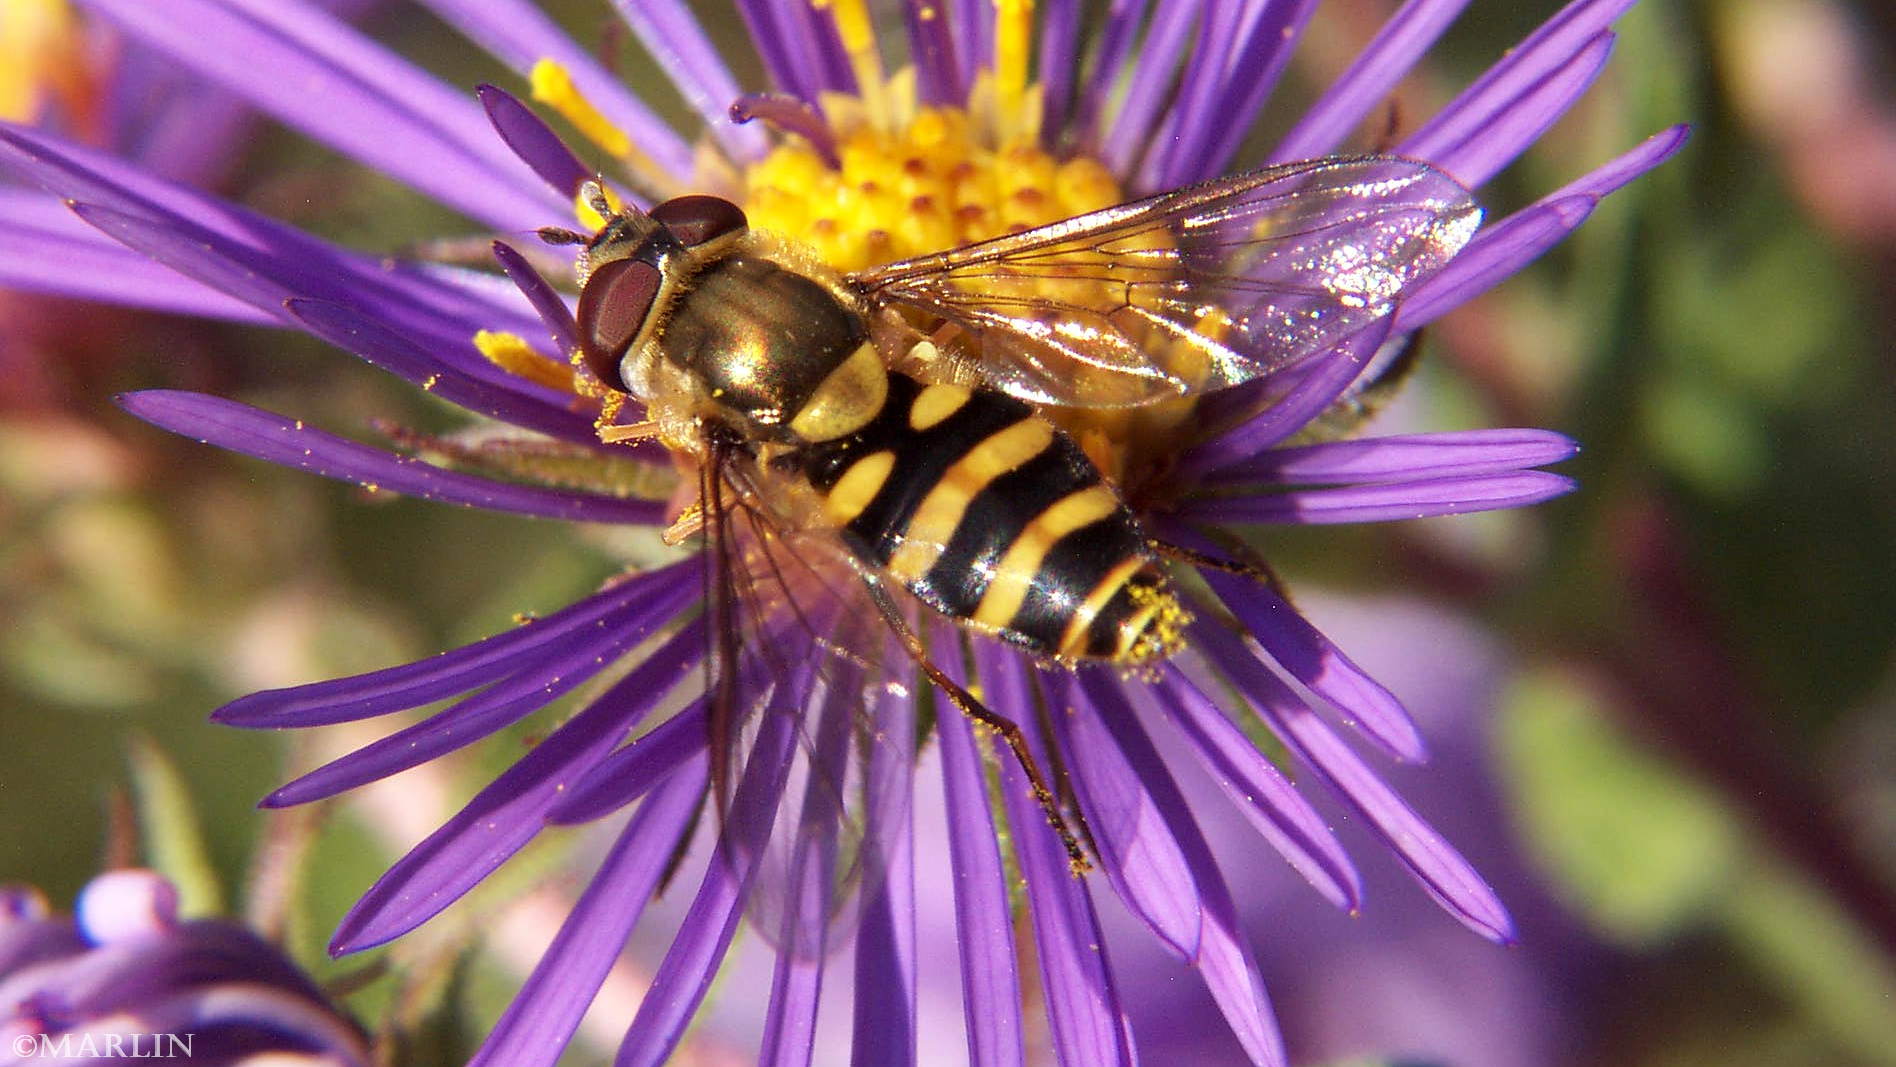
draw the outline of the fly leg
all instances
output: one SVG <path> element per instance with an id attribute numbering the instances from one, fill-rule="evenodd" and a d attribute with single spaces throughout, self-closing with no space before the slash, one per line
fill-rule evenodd
<path id="1" fill-rule="evenodd" d="M 925 645 L 903 617 L 884 587 L 875 580 L 864 578 L 864 584 L 886 623 L 897 636 L 907 652 L 928 678 L 963 714 L 995 731 L 1007 744 L 1029 780 L 1031 793 L 1060 839 L 1068 855 L 1071 869 L 1079 876 L 1092 867 L 1087 855 L 1062 812 L 1018 724 L 990 709 L 947 675 L 929 659 Z M 1083 816 L 1075 815 L 1084 825 Z"/>
<path id="2" fill-rule="evenodd" d="M 1197 567 L 1221 571 L 1249 578 L 1274 590 L 1280 586 L 1276 575 L 1259 561 L 1254 560 L 1244 561 L 1228 559 L 1157 539 L 1148 539 L 1148 545 L 1156 555 Z"/>

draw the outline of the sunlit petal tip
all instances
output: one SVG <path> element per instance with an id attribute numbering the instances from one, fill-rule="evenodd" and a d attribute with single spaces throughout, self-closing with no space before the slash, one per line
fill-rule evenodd
<path id="1" fill-rule="evenodd" d="M 494 85 L 483 83 L 475 90 L 495 130 L 519 159 L 526 164 L 554 191 L 567 198 L 574 197 L 582 184 L 595 176 L 595 171 L 585 165 L 539 116 L 510 93 Z"/>

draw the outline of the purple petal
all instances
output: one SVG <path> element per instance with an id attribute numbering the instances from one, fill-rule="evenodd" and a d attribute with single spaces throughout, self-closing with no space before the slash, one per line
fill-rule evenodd
<path id="1" fill-rule="evenodd" d="M 680 613 L 700 592 L 693 586 L 676 587 L 634 605 L 607 620 L 602 632 L 583 642 L 572 642 L 558 655 L 533 670 L 505 680 L 434 715 L 309 772 L 276 790 L 262 801 L 264 807 L 286 807 L 322 799 L 422 764 L 484 738 L 544 707 L 600 672 Z"/>
<path id="2" fill-rule="evenodd" d="M 77 218 L 59 199 L 34 191 L 0 187 L 0 286 L 134 307 L 262 325 L 282 325 L 282 316 L 256 308 L 179 274 L 114 242 Z"/>
<path id="3" fill-rule="evenodd" d="M 1350 724 L 1398 759 L 1411 762 L 1426 761 L 1425 746 L 1406 710 L 1393 694 L 1369 677 L 1285 600 L 1266 586 L 1232 574 L 1204 569 L 1200 574 L 1216 595 L 1236 615 L 1263 649 L 1290 675 L 1336 707 Z"/>
<path id="4" fill-rule="evenodd" d="M 574 42 L 538 5 L 527 0 L 417 0 L 524 78 L 541 59 L 552 59 L 570 74 L 578 90 L 614 124 L 626 132 L 639 152 L 681 181 L 689 178 L 695 170 L 691 146 L 631 93 L 614 73 L 604 68 L 588 51 Z"/>
<path id="5" fill-rule="evenodd" d="M 1171 0 L 1157 5 L 1140 46 L 1124 99 L 1116 114 L 1109 116 L 1110 127 L 1103 137 L 1099 157 L 1123 182 L 1129 178 L 1140 152 L 1156 142 L 1163 109 L 1170 98 L 1178 59 L 1195 21 L 1204 8 L 1204 0 Z"/>
<path id="6" fill-rule="evenodd" d="M 1184 503 L 1175 513 L 1183 519 L 1228 523 L 1336 524 L 1392 521 L 1529 506 L 1566 494 L 1578 486 L 1571 478 L 1537 471 L 1498 475 L 1433 479 L 1393 484 L 1292 491 L 1274 495 L 1195 499 Z"/>
<path id="7" fill-rule="evenodd" d="M 1050 146 L 1057 146 L 1058 139 L 1072 117 L 1074 86 L 1079 66 L 1079 37 L 1081 12 L 1078 0 L 1042 0 L 1036 20 L 1040 43 L 1034 79 L 1042 88 L 1042 140 Z"/>
<path id="8" fill-rule="evenodd" d="M 565 298 L 510 244 L 495 240 L 493 244 L 493 256 L 514 286 L 533 308 L 546 328 L 546 334 L 554 340 L 554 349 L 568 358 L 580 350 L 580 329 Z"/>
<path id="9" fill-rule="evenodd" d="M 476 329 L 518 327 L 518 313 L 499 311 L 484 295 L 415 270 L 392 268 L 341 252 L 267 220 L 145 177 L 126 188 L 114 180 L 127 172 L 123 164 L 111 164 L 112 176 L 94 172 L 22 130 L 0 128 L 0 158 L 62 196 L 93 196 L 120 206 L 75 205 L 79 217 L 121 242 L 213 287 L 269 310 L 302 293 L 356 303 L 434 345 L 441 359 L 409 346 L 383 346 L 396 372 L 449 398 L 519 425 L 572 440 L 597 441 L 588 420 L 569 408 L 571 397 L 505 374 L 483 359 L 468 340 Z"/>
<path id="10" fill-rule="evenodd" d="M 331 15 L 293 0 L 170 0 L 162 7 L 139 0 L 85 0 L 86 4 L 152 46 L 167 53 L 288 124 L 473 217 L 503 229 L 528 228 L 567 214 L 566 206 L 531 182 L 524 167 L 498 144 L 473 101 Z"/>
<path id="11" fill-rule="evenodd" d="M 293 293 L 275 278 L 248 268 L 241 253 L 231 254 L 234 250 L 220 248 L 202 230 L 175 227 L 99 205 L 75 202 L 71 206 L 76 216 L 113 240 L 208 285 L 264 310 L 278 306 Z"/>
<path id="12" fill-rule="evenodd" d="M 1371 111 L 1387 99 L 1392 89 L 1412 68 L 1467 5 L 1468 0 L 1407 0 L 1344 73 L 1338 76 L 1271 153 L 1268 163 L 1282 163 L 1331 154 Z"/>
<path id="13" fill-rule="evenodd" d="M 808 142 L 811 149 L 832 169 L 840 169 L 841 164 L 837 149 L 835 132 L 822 112 L 806 99 L 792 95 L 769 93 L 765 94 L 746 94 L 732 104 L 729 114 L 733 122 L 746 123 L 761 119 L 780 132 L 794 134 Z"/>
<path id="14" fill-rule="evenodd" d="M 767 0 L 736 0 L 735 6 L 745 23 L 749 39 L 758 52 L 765 74 L 779 91 L 804 100 L 813 100 L 817 95 L 816 81 L 820 79 L 821 71 L 813 67 L 807 54 L 801 52 L 794 37 L 794 28 L 784 23 L 797 21 L 787 7 Z"/>
<path id="15" fill-rule="evenodd" d="M 1504 906 L 1472 866 L 1390 790 L 1366 765 L 1234 637 L 1210 625 L 1194 625 L 1192 643 L 1204 652 L 1233 683 L 1291 751 L 1391 848 L 1441 906 L 1482 936 L 1504 943 L 1511 941 L 1514 929 Z"/>
<path id="16" fill-rule="evenodd" d="M 1162 703 L 1167 714 L 1198 753 L 1215 779 L 1259 832 L 1318 892 L 1342 909 L 1355 911 L 1361 903 L 1362 887 L 1358 872 L 1323 820 L 1281 772 L 1176 666 L 1171 666 L 1163 683 L 1169 698 Z"/>
<path id="17" fill-rule="evenodd" d="M 1496 224 L 1484 228 L 1444 270 L 1420 284 L 1397 308 L 1397 328 L 1407 330 L 1418 328 L 1507 278 L 1563 239 L 1585 219 L 1601 198 L 1668 159 L 1684 144 L 1689 128 L 1677 125 L 1651 137 L 1632 150 Z"/>
<path id="18" fill-rule="evenodd" d="M 995 13 L 993 0 L 946 0 L 945 6 L 951 11 L 951 31 L 959 43 L 959 54 L 961 71 L 960 84 L 970 91 L 975 84 L 978 71 L 992 68 L 995 44 Z"/>
<path id="19" fill-rule="evenodd" d="M 772 0 L 736 0 L 736 4 L 745 20 L 752 46 L 759 50 L 771 82 L 779 91 L 814 102 L 830 91 L 859 96 L 856 75 L 829 4 L 785 4 Z"/>
<path id="20" fill-rule="evenodd" d="M 315 335 L 470 411 L 558 438 L 590 444 L 598 442 L 591 418 L 550 402 L 555 392 L 523 381 L 516 386 L 504 386 L 458 373 L 446 362 L 414 344 L 369 315 L 345 305 L 322 300 L 294 299 L 285 302 L 289 313 Z M 471 351 L 471 342 L 462 342 Z"/>
<path id="21" fill-rule="evenodd" d="M 119 396 L 118 403 L 131 414 L 175 433 L 280 465 L 363 486 L 439 502 L 564 520 L 652 525 L 663 522 L 663 502 L 619 498 L 589 493 L 516 485 L 437 468 L 417 458 L 386 452 L 306 426 L 303 422 L 218 397 L 179 391 L 153 390 Z"/>
<path id="22" fill-rule="evenodd" d="M 1668 159 L 1685 143 L 1690 134 L 1690 126 L 1681 124 L 1670 127 L 1648 138 L 1636 147 L 1551 194 L 1549 198 L 1580 194 L 1603 198 Z"/>
<path id="23" fill-rule="evenodd" d="M 858 84 L 846 49 L 843 44 L 833 10 L 826 6 L 811 5 L 805 12 L 814 40 L 815 59 L 811 68 L 823 72 L 822 87 L 829 91 L 858 94 Z"/>
<path id="24" fill-rule="evenodd" d="M 643 736 L 611 755 L 576 781 L 562 800 L 549 811 L 549 822 L 575 824 L 601 818 L 641 797 L 680 764 L 704 751 L 710 742 L 706 698 L 699 697 Z M 740 690 L 755 692 L 768 683 L 775 661 L 763 656 L 747 656 L 743 666 Z M 771 629 L 758 646 L 777 649 L 799 624 L 787 621 Z"/>
<path id="25" fill-rule="evenodd" d="M 1188 451 L 1179 464 L 1176 476 L 1190 484 L 1207 472 L 1253 458 L 1300 432 L 1325 411 L 1355 382 L 1391 335 L 1392 321 L 1388 315 L 1370 324 L 1329 353 L 1312 358 L 1295 369 L 1285 392 L 1257 414 Z M 1243 386 L 1212 397 L 1221 407 L 1242 410 L 1258 403 L 1258 391 Z M 1207 413 L 1213 421 L 1225 417 L 1222 410 Z M 1279 387 L 1267 379 L 1265 388 Z"/>
<path id="26" fill-rule="evenodd" d="M 831 763 L 833 758 L 813 758 L 809 782 L 800 803 L 791 803 L 794 814 L 779 824 L 771 845 L 776 846 L 788 835 L 788 867 L 783 882 L 788 896 L 774 930 L 766 932 L 778 949 L 760 1045 L 759 1067 L 807 1067 L 811 1060 L 827 954 L 825 950 L 832 913 L 831 878 L 837 845 L 835 816 L 837 804 L 823 801 L 834 796 L 828 783 L 841 780 L 817 774 L 817 766 Z M 823 711 L 816 748 L 834 754 L 837 740 L 844 744 L 840 754 L 846 757 L 847 731 L 833 728 L 848 717 L 833 707 Z M 828 812 L 812 813 L 817 806 L 827 807 Z M 783 835 L 789 828 L 800 832 Z M 758 914 L 753 905 L 753 923 Z"/>
<path id="27" fill-rule="evenodd" d="M 1498 106 L 1490 119 L 1456 143 L 1430 145 L 1425 149 L 1437 166 L 1471 186 L 1483 184 L 1529 147 L 1569 109 L 1598 76 L 1610 56 L 1616 35 L 1605 31 L 1595 37 L 1569 61 L 1514 98 Z"/>
<path id="28" fill-rule="evenodd" d="M 1403 482 L 1443 476 L 1463 476 L 1521 470 L 1559 462 L 1578 454 L 1579 444 L 1559 433 L 1532 429 L 1496 429 L 1393 436 L 1274 449 L 1247 462 L 1220 469 L 1198 481 L 1203 487 L 1263 482 L 1284 485 L 1353 484 Z"/>
<path id="29" fill-rule="evenodd" d="M 728 865 L 715 856 L 632 1021 L 614 1061 L 615 1067 L 659 1067 L 666 1062 L 703 999 L 735 934 L 742 911 L 743 888 Z"/>
<path id="30" fill-rule="evenodd" d="M 997 738 L 995 748 L 1000 764 L 1003 798 L 1035 935 L 1039 970 L 1056 1054 L 1067 1067 L 1109 1067 L 1134 1063 L 1125 1019 L 1107 960 L 1104 937 L 1083 880 L 1070 869 L 1066 851 L 1046 821 L 1013 754 Z M 1034 732 L 1019 717 L 1034 707 L 1024 665 L 1017 651 L 985 642 L 977 649 L 982 681 L 994 708 L 1015 718 L 1032 738 Z"/>
<path id="31" fill-rule="evenodd" d="M 1234 62 L 1235 49 L 1239 46 L 1241 12 L 1237 3 L 1213 2 L 1205 5 L 1191 52 L 1184 61 L 1162 122 L 1169 135 L 1150 142 L 1136 181 L 1139 187 L 1152 189 L 1175 188 L 1184 183 L 1172 180 L 1180 154 L 1193 152 L 1211 135 L 1207 124 L 1225 117 L 1215 115 L 1214 105 L 1226 80 L 1241 77 Z M 1283 7 L 1279 4 L 1258 7 Z"/>
<path id="32" fill-rule="evenodd" d="M 858 713 L 862 711 L 862 675 L 846 662 L 831 663 L 823 693 L 798 698 L 794 691 L 781 706 L 800 718 L 803 737 L 761 854 L 748 917 L 778 952 L 773 996 L 765 1014 L 764 1059 L 790 1067 L 806 1063 L 811 1052 L 821 961 L 832 945 L 832 922 L 840 912 L 834 892 L 840 863 L 857 861 L 842 855 L 841 840 Z M 865 647 L 854 635 L 835 632 L 841 648 Z M 876 867 L 878 858 L 871 852 L 859 857 L 867 867 Z M 807 645 L 808 650 L 791 656 L 818 657 L 822 652 Z M 873 847 L 873 841 L 862 838 L 860 845 Z M 727 826 L 726 846 L 733 837 Z"/>
<path id="33" fill-rule="evenodd" d="M 248 104 L 236 96 L 210 87 L 168 58 L 145 49 L 128 48 L 117 54 L 107 100 L 111 130 L 100 141 L 166 178 L 201 187 L 217 187 L 226 182 L 242 154 L 241 147 L 254 132 L 258 117 Z M 329 5 L 347 16 L 339 9 L 361 5 Z"/>
<path id="34" fill-rule="evenodd" d="M 920 100 L 926 106 L 957 106 L 965 102 L 967 87 L 961 78 L 961 66 L 956 55 L 967 45 L 957 40 L 949 21 L 937 0 L 905 0 L 903 7 L 904 22 L 909 42 L 909 52 L 916 67 Z"/>
<path id="35" fill-rule="evenodd" d="M 671 862 L 705 794 L 706 767 L 702 759 L 670 776 L 634 816 L 517 995 L 467 1067 L 544 1067 L 555 1062 L 573 1035 Z"/>
<path id="36" fill-rule="evenodd" d="M 495 241 L 492 247 L 493 253 L 503 270 L 539 315 L 559 354 L 568 357 L 579 350 L 577 335 L 578 329 L 573 310 L 562 295 L 547 282 L 524 256 L 504 242 Z"/>
<path id="37" fill-rule="evenodd" d="M 133 163 L 28 127 L 0 122 L 0 161 L 8 170 L 65 200 L 94 200 L 128 210 L 135 208 L 148 218 L 191 222 L 228 240 L 268 247 L 273 239 L 297 236 L 292 229 L 178 184 L 158 178 Z M 305 238 L 311 248 L 322 248 L 321 242 Z"/>
<path id="38" fill-rule="evenodd" d="M 387 942 L 419 926 L 466 893 L 531 840 L 545 824 L 545 814 L 579 776 L 595 765 L 696 663 L 703 646 L 702 625 L 681 632 L 510 767 L 439 828 L 394 864 L 352 908 L 340 925 L 330 946 L 332 954 L 353 952 Z"/>
<path id="39" fill-rule="evenodd" d="M 547 810 L 547 822 L 572 826 L 605 817 L 647 794 L 679 767 L 705 754 L 708 738 L 704 701 L 701 697 L 659 725 L 579 775 L 562 797 Z"/>
<path id="40" fill-rule="evenodd" d="M 1020 1011 L 1021 998 L 1006 879 L 988 799 L 987 777 L 968 722 L 958 711 L 948 710 L 938 716 L 936 728 L 940 738 L 957 935 L 969 1061 L 975 1067 L 1015 1067 L 1025 1062 Z M 958 656 L 944 657 L 941 666 L 956 682 L 966 684 Z M 1002 714 L 1017 714 L 1010 705 L 996 703 Z"/>
<path id="41" fill-rule="evenodd" d="M 534 112 L 509 93 L 492 85 L 482 84 L 475 90 L 495 131 L 514 154 L 557 193 L 569 199 L 577 195 L 581 185 L 594 177 L 595 172 L 580 161 L 560 137 Z"/>
<path id="42" fill-rule="evenodd" d="M 1203 918 L 1198 890 L 1179 845 L 1141 778 L 1100 720 L 1121 705 L 1110 677 L 1097 670 L 1081 670 L 1071 680 L 1050 677 L 1050 710 L 1072 780 L 1106 876 L 1130 910 L 1148 925 L 1166 947 L 1187 963 L 1198 956 Z"/>
<path id="43" fill-rule="evenodd" d="M 804 747 L 801 789 L 790 789 L 770 834 L 764 868 L 752 896 L 751 919 L 777 949 L 772 988 L 765 1014 L 758 1067 L 807 1067 L 811 1059 L 832 920 L 836 913 L 833 878 L 837 869 L 843 798 L 836 792 L 850 758 L 859 680 L 836 678 L 814 713 L 814 739 Z"/>
<path id="44" fill-rule="evenodd" d="M 1192 960 L 1252 1063 L 1285 1067 L 1287 1058 L 1258 967 L 1240 930 L 1235 907 L 1206 841 L 1175 782 L 1143 727 L 1120 682 L 1094 671 L 1085 678 L 1088 692 L 1096 701 L 1097 716 L 1106 734 L 1099 740 L 1121 752 L 1177 847 L 1196 891 L 1201 910 L 1200 947 Z"/>
<path id="45" fill-rule="evenodd" d="M 810 956 L 781 951 L 777 954 L 758 1062 L 759 1067 L 807 1067 L 813 1054 L 817 1011 L 819 1006 L 825 957 L 820 953 Z"/>
<path id="46" fill-rule="evenodd" d="M 910 694 L 886 690 L 875 711 L 879 732 L 897 743 L 876 745 L 869 755 L 869 795 L 879 799 L 866 811 L 865 850 L 876 859 L 876 869 L 865 875 L 865 904 L 856 940 L 852 1065 L 913 1065 L 917 1052 L 917 948 L 912 809 L 914 768 L 915 700 Z"/>
<path id="47" fill-rule="evenodd" d="M 1317 0 L 1283 0 L 1251 7 L 1248 23 L 1234 52 L 1231 68 L 1193 142 L 1175 149 L 1166 180 L 1175 186 L 1210 178 L 1225 171 L 1275 87 L 1317 4 Z"/>
<path id="48" fill-rule="evenodd" d="M 34 989 L 32 1000 L 75 1017 L 102 1016 L 135 1010 L 156 1025 L 146 1013 L 170 1006 L 154 996 L 159 991 L 177 992 L 195 983 L 250 982 L 274 989 L 283 998 L 250 1003 L 244 1007 L 305 1009 L 323 1001 L 322 994 L 285 957 L 245 929 L 226 922 L 198 921 L 184 923 L 163 937 L 141 937 L 105 946 L 59 968 Z M 23 999 L 17 986 L 22 976 L 10 976 L 16 988 L 8 990 L 9 1024 L 18 1019 L 13 1010 Z M 317 1032 L 345 1030 L 333 1016 L 326 1012 Z M 179 1030 L 191 1028 L 192 1014 L 186 1009 L 164 1021 L 180 1023 Z M 111 1057 L 85 1055 L 69 1058 L 94 1065 L 109 1062 Z M 55 1053 L 35 1059 L 53 1063 L 70 1057 Z M 185 1009 L 206 1007 L 202 1002 L 186 999 Z"/>
<path id="49" fill-rule="evenodd" d="M 1397 311 L 1397 319 L 1405 329 L 1423 326 L 1509 277 L 1572 233 L 1591 213 L 1598 199 L 1584 194 L 1546 198 L 1482 230 L 1442 272 L 1428 279 L 1404 299 Z"/>
<path id="50" fill-rule="evenodd" d="M 117 227 L 114 237 L 180 271 L 240 297 L 275 315 L 286 292 L 355 304 L 434 342 L 462 342 L 480 329 L 531 330 L 534 319 L 520 305 L 518 294 L 489 276 L 405 264 L 350 253 L 256 214 L 153 176 L 128 162 L 27 129 L 0 123 L 0 165 L 65 199 L 106 206 L 80 209 Z M 455 374 L 501 375 L 469 346 L 464 365 L 456 363 Z"/>
<path id="51" fill-rule="evenodd" d="M 1104 24 L 1095 32 L 1094 60 L 1086 85 L 1080 95 L 1073 127 L 1089 148 L 1100 141 L 1099 127 L 1104 113 L 1118 89 L 1128 55 L 1145 19 L 1146 0 L 1111 0 Z"/>
<path id="52" fill-rule="evenodd" d="M 1636 0 L 1576 0 L 1557 13 L 1447 105 L 1440 113 L 1397 146 L 1396 153 L 1414 158 L 1437 159 L 1437 153 L 1468 141 L 1520 99 L 1595 43 L 1595 38 Z"/>
<path id="53" fill-rule="evenodd" d="M 709 864 L 701 886 L 660 965 L 619 1050 L 614 1067 L 659 1067 L 668 1059 L 704 997 L 735 932 L 753 871 L 742 859 L 755 854 L 758 836 L 768 833 L 776 800 L 784 785 L 782 775 L 794 753 L 797 733 L 795 715 L 769 714 L 765 715 L 724 828 L 726 833 L 752 838 L 733 847 L 721 841 L 720 851 Z"/>
<path id="54" fill-rule="evenodd" d="M 613 5 L 662 68 L 720 145 L 740 162 L 760 158 L 769 147 L 761 130 L 734 124 L 728 120 L 727 107 L 744 92 L 707 37 L 696 18 L 677 0 L 613 0 Z"/>
<path id="55" fill-rule="evenodd" d="M 832 16 L 814 5 L 777 3 L 772 0 L 739 0 L 737 5 L 772 82 L 784 92 L 812 102 L 826 91 L 857 92 L 856 80 L 836 35 Z"/>
<path id="56" fill-rule="evenodd" d="M 541 657 L 544 652 L 604 629 L 625 609 L 648 597 L 698 582 L 699 566 L 695 559 L 628 579 L 542 619 L 428 659 L 354 676 L 250 694 L 216 710 L 212 720 L 239 727 L 272 728 L 324 725 L 364 719 L 419 706 L 461 693 L 506 676 Z"/>

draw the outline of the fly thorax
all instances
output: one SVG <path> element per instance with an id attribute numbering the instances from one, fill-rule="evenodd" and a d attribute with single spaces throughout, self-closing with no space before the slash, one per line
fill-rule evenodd
<path id="1" fill-rule="evenodd" d="M 705 399 L 763 440 L 801 437 L 813 419 L 798 420 L 808 409 L 816 408 L 815 429 L 825 429 L 839 418 L 848 421 L 852 410 L 874 401 L 864 420 L 880 405 L 877 380 L 884 374 L 869 341 L 866 321 L 821 282 L 764 258 L 738 255 L 704 265 L 673 304 L 659 342 L 664 360 L 690 373 Z M 846 365 L 840 381 L 831 382 Z"/>

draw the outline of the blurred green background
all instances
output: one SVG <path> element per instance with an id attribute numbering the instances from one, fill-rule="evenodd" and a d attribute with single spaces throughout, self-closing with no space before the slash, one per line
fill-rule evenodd
<path id="1" fill-rule="evenodd" d="M 1522 515 L 1268 536 L 1262 542 L 1297 588 L 1420 595 L 1483 620 L 1508 650 L 1511 672 L 1491 735 L 1507 811 L 1540 880 L 1624 960 L 1617 994 L 1590 1004 L 1571 1064 L 1896 1064 L 1896 283 L 1896 14 L 1879 0 L 1645 0 L 1621 21 L 1616 59 L 1579 109 L 1481 195 L 1498 216 L 1678 120 L 1696 128 L 1679 157 L 1607 202 L 1572 242 L 1436 329 L 1408 419 L 1427 427 L 1547 426 L 1580 439 L 1577 494 Z M 427 828 L 532 739 L 526 729 L 405 780 L 405 794 L 267 820 L 252 804 L 290 774 L 373 734 L 286 737 L 208 726 L 206 712 L 243 692 L 413 659 L 506 628 L 517 611 L 551 611 L 615 572 L 615 546 L 595 532 L 388 499 L 215 452 L 143 427 L 111 406 L 114 392 L 162 385 L 215 391 L 365 438 L 371 417 L 438 431 L 451 417 L 402 385 L 306 338 L 0 294 L 0 748 L 0 880 L 34 882 L 63 904 L 103 863 L 155 862 L 183 881 L 193 908 L 250 915 L 280 933 L 322 979 L 360 976 L 363 960 L 327 961 L 319 947 L 338 916 L 388 861 L 390 825 Z M 226 193 L 354 247 L 393 251 L 466 226 L 412 193 L 269 127 L 230 178 Z M 352 1005 L 372 1022 L 390 1011 L 428 1030 L 426 1063 L 463 1054 L 524 972 L 504 949 L 453 965 L 477 909 L 459 909 L 395 950 L 408 981 L 369 981 Z M 1403 98 L 1410 125 L 1528 31 L 1555 5 L 1477 0 Z M 423 15 L 388 3 L 364 25 L 460 84 L 505 77 Z M 1319 80 L 1390 8 L 1376 0 L 1327 0 L 1294 75 Z M 582 38 L 598 36 L 605 6 L 575 1 L 553 5 Z M 502 901 L 560 860 L 548 853 L 483 893 Z"/>

